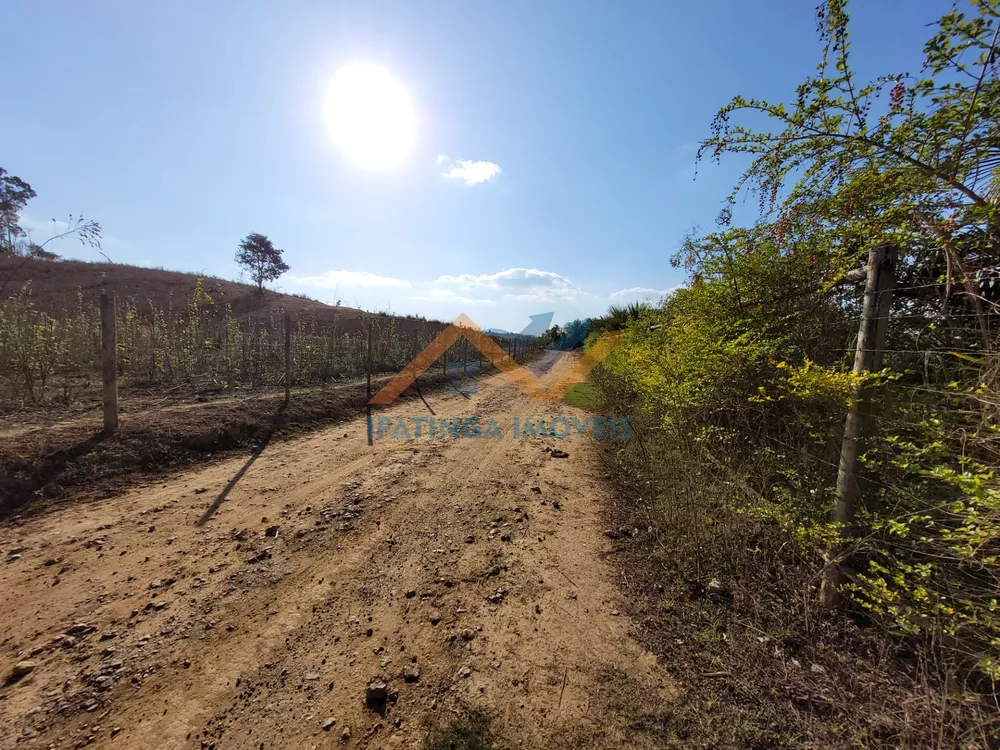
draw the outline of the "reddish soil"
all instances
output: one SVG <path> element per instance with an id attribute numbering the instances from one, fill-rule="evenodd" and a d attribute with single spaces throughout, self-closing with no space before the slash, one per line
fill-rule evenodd
<path id="1" fill-rule="evenodd" d="M 11 296 L 28 284 L 32 298 L 41 309 L 55 316 L 77 309 L 81 295 L 85 305 L 96 306 L 102 291 L 114 293 L 119 300 L 133 299 L 143 314 L 154 308 L 183 307 L 194 291 L 199 276 L 194 274 L 119 264 L 0 257 L 0 296 Z M 315 319 L 317 323 L 350 333 L 361 329 L 365 312 L 351 307 L 330 305 L 308 298 L 265 290 L 261 295 L 255 286 L 212 277 L 202 277 L 202 290 L 211 297 L 217 309 L 224 310 L 228 303 L 236 317 L 265 315 L 272 311 L 290 312 L 300 319 Z M 403 317 L 397 319 L 397 332 L 402 335 L 423 328 L 428 321 Z"/>
<path id="2" fill-rule="evenodd" d="M 496 747 L 647 747 L 650 741 L 622 707 L 634 696 L 666 706 L 675 692 L 661 664 L 633 638 L 603 532 L 603 507 L 611 500 L 592 439 L 514 438 L 512 419 L 577 415 L 575 408 L 532 404 L 500 376 L 481 380 L 475 395 L 424 394 L 436 415 L 495 417 L 503 438 L 379 439 L 369 448 L 364 418 L 269 446 L 254 461 L 235 457 L 130 488 L 118 497 L 58 504 L 45 513 L 0 525 L 0 585 L 11 607 L 0 625 L 0 668 L 6 676 L 18 661 L 33 662 L 30 673 L 0 689 L 0 743 L 3 747 L 230 748 L 323 747 L 419 747 L 437 729 L 477 708 L 491 716 Z M 380 417 L 427 416 L 423 402 L 415 400 L 383 409 Z M 365 705 L 371 682 L 386 682 L 387 704 Z"/>

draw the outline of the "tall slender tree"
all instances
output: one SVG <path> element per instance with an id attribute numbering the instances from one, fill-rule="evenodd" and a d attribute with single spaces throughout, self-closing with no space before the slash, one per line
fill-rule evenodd
<path id="1" fill-rule="evenodd" d="M 9 255 L 14 255 L 18 239 L 25 234 L 19 224 L 19 212 L 23 209 L 27 202 L 37 195 L 28 183 L 18 177 L 8 174 L 4 169 L 0 167 L 0 254 Z"/>

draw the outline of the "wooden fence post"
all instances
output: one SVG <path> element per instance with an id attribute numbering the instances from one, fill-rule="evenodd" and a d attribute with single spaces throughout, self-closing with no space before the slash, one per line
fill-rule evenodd
<path id="1" fill-rule="evenodd" d="M 862 313 L 852 374 L 858 376 L 880 369 L 893 293 L 898 248 L 887 244 L 878 244 L 871 247 L 868 262 Z M 833 511 L 833 520 L 843 525 L 843 536 L 849 538 L 854 535 L 854 517 L 862 495 L 858 459 L 870 426 L 871 403 L 867 388 L 855 386 L 850 407 L 846 418 L 836 485 L 836 499 Z M 823 606 L 835 606 L 843 598 L 839 588 L 843 578 L 840 559 L 844 554 L 844 545 L 829 549 L 821 586 L 820 599 Z"/>
<path id="2" fill-rule="evenodd" d="M 292 317 L 290 312 L 286 312 L 284 321 L 285 327 L 285 340 L 284 344 L 285 352 L 285 394 L 284 403 L 286 406 L 290 403 L 293 374 L 292 341 Z"/>
<path id="3" fill-rule="evenodd" d="M 368 445 L 373 447 L 373 428 L 371 406 L 370 402 L 372 397 L 371 387 L 372 365 L 372 340 L 375 320 L 372 318 L 369 324 L 367 347 L 367 395 L 366 408 Z"/>
<path id="4" fill-rule="evenodd" d="M 117 355 L 117 333 L 116 306 L 114 294 L 102 292 L 100 300 L 101 326 L 101 345 L 103 382 L 104 432 L 107 436 L 114 434 L 118 428 Z"/>

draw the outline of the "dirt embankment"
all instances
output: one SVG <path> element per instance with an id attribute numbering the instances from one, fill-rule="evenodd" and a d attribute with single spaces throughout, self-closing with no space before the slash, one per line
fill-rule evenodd
<path id="1" fill-rule="evenodd" d="M 0 632 L 3 676 L 21 662 L 28 673 L 0 690 L 0 743 L 5 747 L 250 747 L 420 747 L 436 730 L 478 708 L 490 717 L 496 747 L 612 747 L 648 745 L 641 721 L 627 711 L 628 696 L 643 695 L 643 702 L 670 702 L 673 689 L 656 659 L 635 642 L 607 559 L 612 544 L 602 533 L 603 474 L 590 438 L 514 437 L 513 419 L 555 417 L 561 409 L 533 404 L 496 375 L 467 396 L 436 393 L 380 411 L 391 420 L 415 416 L 495 418 L 503 437 L 391 437 L 388 428 L 370 449 L 363 419 L 269 446 L 259 455 L 221 461 L 130 489 L 118 498 L 60 505 L 48 513 L 0 526 L 0 544 L 8 562 L 0 568 L 0 585 L 17 616 L 4 618 Z"/>
<path id="2" fill-rule="evenodd" d="M 101 434 L 101 410 L 94 407 L 56 421 L 51 410 L 0 420 L 0 474 L 5 478 L 0 487 L 0 519 L 24 511 L 34 512 L 67 499 L 110 497 L 137 482 L 152 481 L 178 470 L 230 455 L 235 451 L 261 450 L 273 439 L 285 438 L 358 416 L 367 400 L 366 384 L 356 381 L 341 385 L 334 384 L 295 389 L 287 406 L 280 392 L 194 400 L 176 400 L 130 397 L 122 402 L 120 432 L 110 437 Z M 422 377 L 426 389 L 446 386 L 446 380 L 438 375 Z M 375 390 L 389 380 L 389 375 L 373 379 Z M 405 394 L 406 399 L 419 398 L 412 389 Z"/>

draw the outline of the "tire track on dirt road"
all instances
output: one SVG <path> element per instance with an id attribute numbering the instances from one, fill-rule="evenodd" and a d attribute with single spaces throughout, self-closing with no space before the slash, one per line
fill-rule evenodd
<path id="1" fill-rule="evenodd" d="M 58 507 L 43 516 L 0 527 L 0 541 L 21 557 L 0 569 L 0 586 L 16 616 L 3 618 L 0 643 L 9 666 L 28 658 L 36 664 L 30 675 L 0 690 L 0 732 L 4 747 L 198 747 L 235 748 L 328 747 L 419 747 L 430 731 L 475 706 L 491 714 L 499 746 L 546 747 L 642 745 L 629 731 L 629 718 L 609 709 L 609 691 L 638 690 L 667 702 L 673 690 L 661 666 L 629 637 L 629 621 L 621 616 L 602 522 L 600 469 L 591 440 L 514 439 L 512 418 L 579 414 L 573 408 L 531 403 L 500 376 L 481 380 L 473 396 L 427 395 L 438 416 L 478 416 L 498 421 L 503 438 L 381 439 L 368 448 L 364 419 L 268 447 L 202 528 L 193 524 L 244 462 L 227 460 L 105 501 Z M 366 690 L 373 681 L 384 681 L 388 698 L 380 713 L 365 705 Z M 410 401 L 380 411 L 390 418 L 421 416 Z M 552 458 L 555 446 L 569 452 L 569 458 Z"/>

